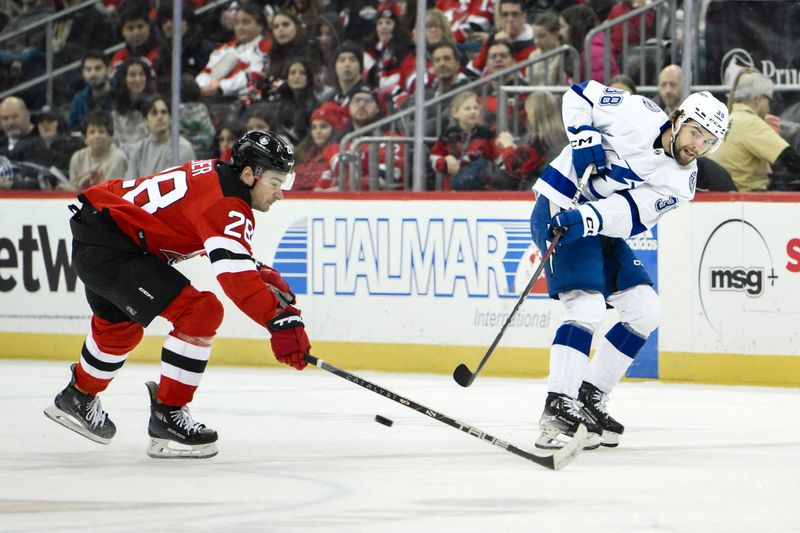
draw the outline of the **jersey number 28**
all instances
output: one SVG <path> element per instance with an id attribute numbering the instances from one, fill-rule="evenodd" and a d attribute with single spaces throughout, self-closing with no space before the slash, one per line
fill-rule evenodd
<path id="1" fill-rule="evenodd" d="M 186 195 L 188 188 L 186 173 L 183 169 L 168 171 L 143 180 L 137 185 L 135 180 L 124 181 L 121 185 L 123 189 L 134 187 L 122 197 L 123 199 L 138 206 L 147 212 L 151 214 L 178 201 Z"/>

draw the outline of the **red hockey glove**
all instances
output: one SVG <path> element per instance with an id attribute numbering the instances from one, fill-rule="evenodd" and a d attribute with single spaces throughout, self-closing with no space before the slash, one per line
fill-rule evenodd
<path id="1" fill-rule="evenodd" d="M 303 356 L 311 350 L 310 342 L 305 332 L 303 323 L 299 310 L 291 306 L 288 306 L 274 318 L 267 323 L 267 327 L 273 336 L 270 340 L 273 352 L 278 361 L 293 367 L 298 370 L 303 370 L 307 365 Z"/>
<path id="2" fill-rule="evenodd" d="M 259 273 L 262 279 L 275 296 L 278 303 L 278 310 L 283 310 L 288 306 L 293 305 L 296 301 L 295 296 L 288 284 L 282 277 L 278 271 L 262 263 L 259 267 Z"/>

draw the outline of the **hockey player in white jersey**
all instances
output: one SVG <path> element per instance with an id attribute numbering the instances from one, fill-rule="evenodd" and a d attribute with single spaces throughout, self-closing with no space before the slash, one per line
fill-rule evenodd
<path id="1" fill-rule="evenodd" d="M 570 143 L 552 163 L 533 187 L 538 196 L 531 218 L 532 237 L 543 253 L 557 233 L 562 235 L 545 269 L 549 294 L 563 303 L 564 315 L 551 347 L 547 399 L 539 424 L 542 432 L 535 445 L 541 448 L 558 448 L 583 422 L 591 435 L 586 447 L 617 446 L 625 427 L 608 415 L 606 407 L 608 396 L 660 320 L 660 302 L 647 273 L 624 239 L 652 228 L 665 213 L 689 202 L 694 197 L 697 172 L 696 158 L 717 149 L 728 128 L 728 108 L 706 91 L 689 95 L 670 118 L 649 99 L 591 81 L 574 85 L 564 94 L 562 112 Z M 601 339 L 591 363 L 588 358 L 593 335 L 604 319 L 607 305 L 616 309 L 620 319 Z M 596 169 L 579 191 L 579 179 L 592 164 Z M 571 208 L 574 197 L 578 197 L 578 208 Z"/>

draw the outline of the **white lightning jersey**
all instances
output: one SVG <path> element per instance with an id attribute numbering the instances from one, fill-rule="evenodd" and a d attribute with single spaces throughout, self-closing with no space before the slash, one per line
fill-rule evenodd
<path id="1" fill-rule="evenodd" d="M 661 135 L 670 125 L 669 117 L 648 98 L 607 87 L 595 81 L 572 85 L 563 98 L 562 113 L 565 127 L 591 125 L 602 132 L 602 145 L 607 157 L 607 171 L 605 175 L 593 176 L 583 188 L 579 203 L 589 203 L 600 216 L 599 234 L 614 237 L 627 237 L 638 234 L 654 226 L 664 213 L 687 203 L 694 197 L 697 173 L 696 161 L 682 167 L 661 146 Z M 533 189 L 561 208 L 569 208 L 577 189 L 578 178 L 572 164 L 572 148 L 567 146 L 534 185 Z"/>

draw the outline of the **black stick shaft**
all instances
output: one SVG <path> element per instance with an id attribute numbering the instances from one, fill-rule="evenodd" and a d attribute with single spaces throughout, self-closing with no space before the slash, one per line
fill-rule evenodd
<path id="1" fill-rule="evenodd" d="M 540 264 L 523 291 L 519 299 L 499 332 L 488 349 L 474 372 L 471 372 L 465 364 L 460 364 L 454 371 L 453 377 L 458 384 L 464 387 L 469 387 L 473 382 L 499 343 L 503 336 L 506 329 L 512 320 L 519 308 L 525 300 L 536 281 L 541 274 L 546 263 L 564 232 L 557 232 L 541 259 Z M 572 202 L 573 207 L 577 206 L 582 190 L 585 184 L 596 169 L 595 165 L 593 164 L 588 166 L 579 180 Z"/>
<path id="2" fill-rule="evenodd" d="M 542 273 L 546 263 L 556 246 L 562 234 L 556 234 L 553 239 L 550 245 L 541 259 L 540 263 L 535 272 L 522 292 L 520 297 L 497 335 L 488 349 L 474 372 L 473 371 L 465 383 L 458 382 L 463 386 L 470 386 L 478 374 L 482 369 L 502 338 L 505 331 L 520 307 L 527 297 L 536 281 Z"/>
<path id="3" fill-rule="evenodd" d="M 305 358 L 308 363 L 353 383 L 440 422 L 448 425 L 470 435 L 549 469 L 559 469 L 573 460 L 582 449 L 585 438 L 585 430 L 578 432 L 571 442 L 551 456 L 540 456 L 530 453 L 473 426 L 459 421 L 391 391 L 330 364 L 325 361 L 310 354 L 306 354 Z"/>

